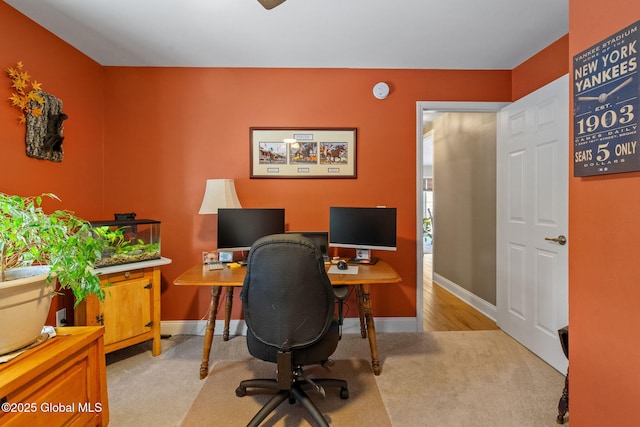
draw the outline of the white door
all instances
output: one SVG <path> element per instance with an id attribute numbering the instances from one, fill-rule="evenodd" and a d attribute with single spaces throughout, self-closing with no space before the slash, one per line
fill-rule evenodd
<path id="1" fill-rule="evenodd" d="M 568 363 L 560 346 L 557 330 L 568 324 L 568 242 L 561 241 L 568 238 L 568 158 L 569 149 L 568 98 L 569 90 L 568 76 L 564 76 L 504 108 L 499 114 L 497 157 L 497 323 L 503 330 L 559 371 L 565 373 Z"/>

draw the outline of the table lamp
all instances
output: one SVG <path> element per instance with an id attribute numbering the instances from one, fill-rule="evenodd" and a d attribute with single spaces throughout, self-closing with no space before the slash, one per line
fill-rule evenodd
<path id="1" fill-rule="evenodd" d="M 199 214 L 217 214 L 219 208 L 240 208 L 242 207 L 240 203 L 235 188 L 233 179 L 208 179 L 206 183 L 205 193 L 200 207 Z"/>
<path id="2" fill-rule="evenodd" d="M 200 207 L 199 214 L 218 214 L 218 209 L 223 208 L 240 208 L 242 207 L 237 196 L 233 179 L 208 179 L 206 183 L 205 193 Z M 218 252 L 218 257 L 220 261 L 229 262 L 233 260 L 233 252 Z"/>

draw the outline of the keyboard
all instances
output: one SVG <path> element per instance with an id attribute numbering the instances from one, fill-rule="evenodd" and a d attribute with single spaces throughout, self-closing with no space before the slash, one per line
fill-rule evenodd
<path id="1" fill-rule="evenodd" d="M 212 262 L 208 264 L 207 263 L 209 272 L 210 271 L 215 270 L 219 270 L 224 268 L 224 264 L 222 262 L 218 261 L 216 262 Z"/>

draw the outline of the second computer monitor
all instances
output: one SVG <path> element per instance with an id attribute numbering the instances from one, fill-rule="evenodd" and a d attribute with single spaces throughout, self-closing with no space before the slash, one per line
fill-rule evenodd
<path id="1" fill-rule="evenodd" d="M 285 214 L 284 209 L 278 208 L 222 208 L 218 210 L 218 250 L 227 251 L 248 251 L 256 240 L 267 235 L 284 233 L 285 229 Z"/>
<path id="2" fill-rule="evenodd" d="M 396 250 L 396 208 L 339 207 L 330 207 L 330 221 L 329 240 L 330 246 L 356 249 L 356 256 L 350 262 L 375 263 L 375 258 L 370 258 L 370 250 Z"/>

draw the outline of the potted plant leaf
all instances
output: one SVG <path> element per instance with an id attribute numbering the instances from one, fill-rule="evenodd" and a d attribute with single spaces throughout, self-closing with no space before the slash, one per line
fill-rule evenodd
<path id="1" fill-rule="evenodd" d="M 70 289 L 75 297 L 76 304 L 91 294 L 95 294 L 100 300 L 104 300 L 104 292 L 94 271 L 95 260 L 99 257 L 105 244 L 92 230 L 90 223 L 76 216 L 70 211 L 62 210 L 46 213 L 41 206 L 43 197 L 59 200 L 54 194 L 27 197 L 0 193 L 0 325 L 13 325 L 0 328 L 0 354 L 5 354 L 34 342 L 39 336 L 48 314 L 52 296 L 58 284 L 58 290 Z M 18 330 L 23 327 L 27 329 L 23 333 Z"/>

